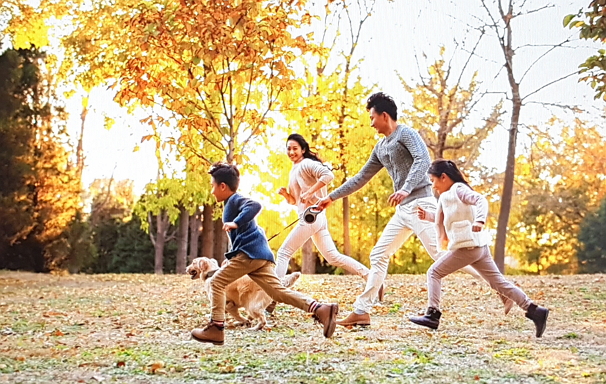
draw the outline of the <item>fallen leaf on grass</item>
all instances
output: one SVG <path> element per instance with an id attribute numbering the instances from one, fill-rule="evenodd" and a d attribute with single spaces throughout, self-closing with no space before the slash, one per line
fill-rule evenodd
<path id="1" fill-rule="evenodd" d="M 228 366 L 221 367 L 220 370 L 221 373 L 233 373 L 237 370 L 236 369 L 233 365 L 226 365 Z"/>
<path id="2" fill-rule="evenodd" d="M 153 374 L 164 374 L 167 372 L 163 369 L 165 365 L 163 361 L 157 361 L 152 363 L 148 366 L 150 372 Z"/>
<path id="3" fill-rule="evenodd" d="M 60 316 L 68 316 L 67 314 L 63 312 L 53 311 L 48 311 L 42 314 L 43 317 Z"/>

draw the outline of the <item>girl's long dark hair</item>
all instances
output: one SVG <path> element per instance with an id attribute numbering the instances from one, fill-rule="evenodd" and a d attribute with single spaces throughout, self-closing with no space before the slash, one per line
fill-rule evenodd
<path id="1" fill-rule="evenodd" d="M 300 146 L 303 152 L 303 157 L 306 158 L 323 163 L 323 162 L 316 153 L 312 152 L 310 149 L 309 145 L 302 135 L 295 133 L 292 134 L 287 137 L 287 142 L 292 140 L 297 142 Z"/>
<path id="2" fill-rule="evenodd" d="M 442 159 L 438 159 L 433 161 L 428 170 L 428 174 L 438 177 L 445 173 L 454 183 L 459 182 L 464 184 L 471 188 L 461 172 L 453 161 L 449 160 Z"/>

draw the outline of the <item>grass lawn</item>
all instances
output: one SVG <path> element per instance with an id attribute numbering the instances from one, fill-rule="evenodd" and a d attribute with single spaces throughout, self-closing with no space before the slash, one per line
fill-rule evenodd
<path id="1" fill-rule="evenodd" d="M 606 383 L 606 275 L 556 276 L 510 276 L 533 300 L 551 309 L 545 336 L 539 340 L 534 337 L 534 326 L 519 307 L 504 317 L 501 302 L 487 285 L 463 274 L 448 276 L 443 286 L 442 319 L 438 332 L 424 329 L 409 322 L 407 317 L 424 309 L 426 305 L 425 275 L 388 275 L 385 301 L 372 313 L 372 327 L 361 329 L 338 327 L 332 339 L 323 339 L 321 326 L 300 310 L 279 304 L 266 330 L 227 329 L 225 346 L 204 345 L 190 339 L 190 330 L 207 322 L 210 305 L 197 284 L 184 275 L 80 275 L 62 276 L 0 271 L 0 383 L 391 383 Z M 294 288 L 323 301 L 340 303 L 341 318 L 349 312 L 356 297 L 363 289 L 363 279 L 352 276 L 304 275 Z"/>

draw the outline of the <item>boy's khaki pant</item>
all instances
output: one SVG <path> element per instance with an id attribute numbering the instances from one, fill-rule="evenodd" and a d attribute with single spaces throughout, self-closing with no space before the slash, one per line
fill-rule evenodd
<path id="1" fill-rule="evenodd" d="M 266 260 L 256 259 L 252 259 L 244 253 L 240 252 L 234 257 L 212 276 L 210 283 L 211 291 L 211 320 L 220 322 L 225 320 L 225 287 L 246 274 L 265 291 L 274 301 L 288 304 L 307 312 L 311 303 L 315 302 L 315 300 L 298 292 L 290 290 L 284 287 L 275 273 L 274 263 Z"/>

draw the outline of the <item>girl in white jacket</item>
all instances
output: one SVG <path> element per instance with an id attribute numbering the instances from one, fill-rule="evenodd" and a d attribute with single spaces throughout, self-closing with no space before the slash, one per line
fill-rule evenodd
<path id="1" fill-rule="evenodd" d="M 446 246 L 446 252 L 428 269 L 427 278 L 429 302 L 427 311 L 424 316 L 409 317 L 411 322 L 437 330 L 441 313 L 439 309 L 441 294 L 441 279 L 468 265 L 474 268 L 489 285 L 502 295 L 512 300 L 521 308 L 526 311 L 526 317 L 532 320 L 536 327 L 536 337 L 541 337 L 545 329 L 549 310 L 534 304 L 522 290 L 504 278 L 494 262 L 489 249 L 490 236 L 483 229 L 488 212 L 488 203 L 485 197 L 471 189 L 453 161 L 440 159 L 433 162 L 428 171 L 434 189 L 439 195 L 438 205 L 435 215 L 418 207 L 417 212 L 420 219 L 435 222 L 439 248 Z"/>
<path id="2" fill-rule="evenodd" d="M 289 204 L 296 206 L 300 220 L 298 224 L 290 233 L 278 251 L 276 271 L 279 278 L 286 275 L 290 258 L 310 237 L 319 251 L 328 263 L 334 266 L 339 267 L 352 274 L 366 278 L 369 273 L 369 269 L 354 259 L 338 252 L 329 232 L 325 212 L 318 213 L 314 223 L 306 223 L 301 216 L 306 209 L 327 195 L 326 185 L 334 179 L 334 173 L 323 164 L 316 154 L 311 151 L 306 140 L 300 134 L 291 134 L 287 140 L 287 155 L 293 163 L 293 167 L 290 173 L 288 189 L 282 188 L 277 192 L 286 199 Z"/>

